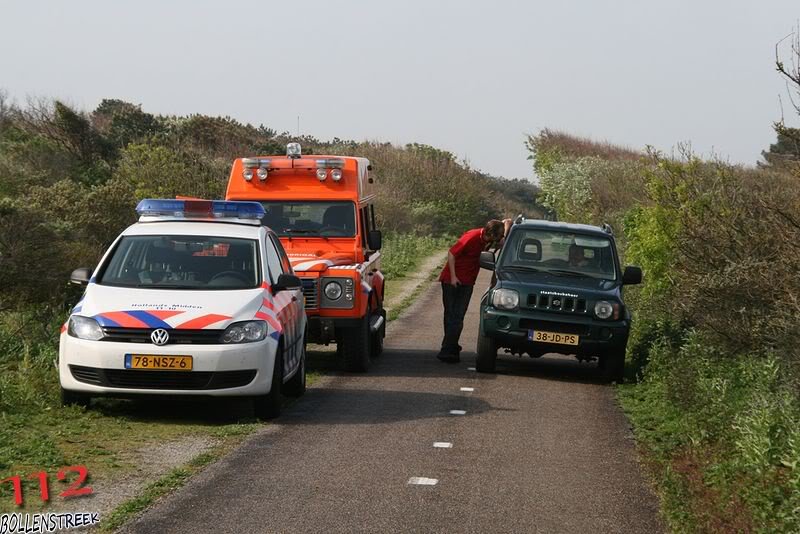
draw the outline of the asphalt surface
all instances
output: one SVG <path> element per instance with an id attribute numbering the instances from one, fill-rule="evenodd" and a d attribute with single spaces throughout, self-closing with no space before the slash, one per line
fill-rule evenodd
<path id="1" fill-rule="evenodd" d="M 598 379 L 596 366 L 564 358 L 522 359 L 510 356 L 500 358 L 497 375 L 482 375 L 468 369 L 474 365 L 479 299 L 488 279 L 482 276 L 474 293 L 461 343 L 465 348 L 460 364 L 443 364 L 434 358 L 441 337 L 441 295 L 435 284 L 399 320 L 390 323 L 385 351 L 367 375 L 342 375 L 326 378 L 286 411 L 275 425 L 270 425 L 127 526 L 125 532 L 557 532 L 658 532 L 663 529 L 657 518 L 657 502 L 640 472 L 629 427 L 614 398 L 612 389 Z M 409 484 L 412 477 L 437 480 L 435 485 Z M 453 444 L 451 448 L 434 448 L 435 441 Z"/>

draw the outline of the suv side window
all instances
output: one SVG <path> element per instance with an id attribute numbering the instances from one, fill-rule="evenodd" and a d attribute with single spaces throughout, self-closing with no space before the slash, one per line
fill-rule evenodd
<path id="1" fill-rule="evenodd" d="M 270 235 L 265 239 L 266 243 L 267 261 L 270 280 L 272 284 L 276 283 L 280 274 L 284 273 L 283 268 L 279 254 Z"/>

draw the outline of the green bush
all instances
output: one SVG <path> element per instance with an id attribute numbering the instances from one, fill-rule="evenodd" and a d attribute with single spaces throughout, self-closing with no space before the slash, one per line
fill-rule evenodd
<path id="1" fill-rule="evenodd" d="M 674 470 L 687 457 L 700 458 L 692 472 L 660 481 L 665 503 L 664 509 L 675 531 L 707 531 L 717 529 L 719 519 L 747 524 L 747 530 L 793 532 L 800 528 L 800 473 L 797 467 L 800 462 L 800 406 L 795 391 L 787 382 L 780 358 L 762 354 L 722 355 L 714 346 L 713 341 L 695 331 L 680 346 L 660 341 L 654 344 L 649 354 L 650 362 L 642 382 L 634 386 L 625 386 L 619 391 L 623 405 L 634 421 L 636 436 L 666 468 Z M 741 509 L 733 510 L 737 502 Z"/>

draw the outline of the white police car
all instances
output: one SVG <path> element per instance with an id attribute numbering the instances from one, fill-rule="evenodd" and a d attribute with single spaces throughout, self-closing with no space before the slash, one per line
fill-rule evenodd
<path id="1" fill-rule="evenodd" d="M 301 286 L 276 235 L 260 223 L 265 211 L 259 203 L 249 202 L 182 200 L 142 200 L 136 209 L 141 218 L 118 237 L 93 273 L 88 269 L 74 270 L 70 281 L 87 286 L 84 295 L 72 312 L 60 336 L 59 371 L 63 403 L 88 403 L 92 396 L 180 395 L 253 396 L 256 416 L 269 419 L 280 414 L 280 392 L 297 397 L 305 391 L 305 339 L 306 323 Z"/>

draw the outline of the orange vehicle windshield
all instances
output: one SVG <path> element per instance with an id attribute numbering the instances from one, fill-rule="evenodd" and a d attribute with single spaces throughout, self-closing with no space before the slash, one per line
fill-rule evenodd
<path id="1" fill-rule="evenodd" d="M 266 212 L 263 223 L 282 237 L 354 237 L 356 233 L 356 207 L 352 201 L 316 201 L 304 200 L 288 201 L 267 200 L 261 202 Z"/>

